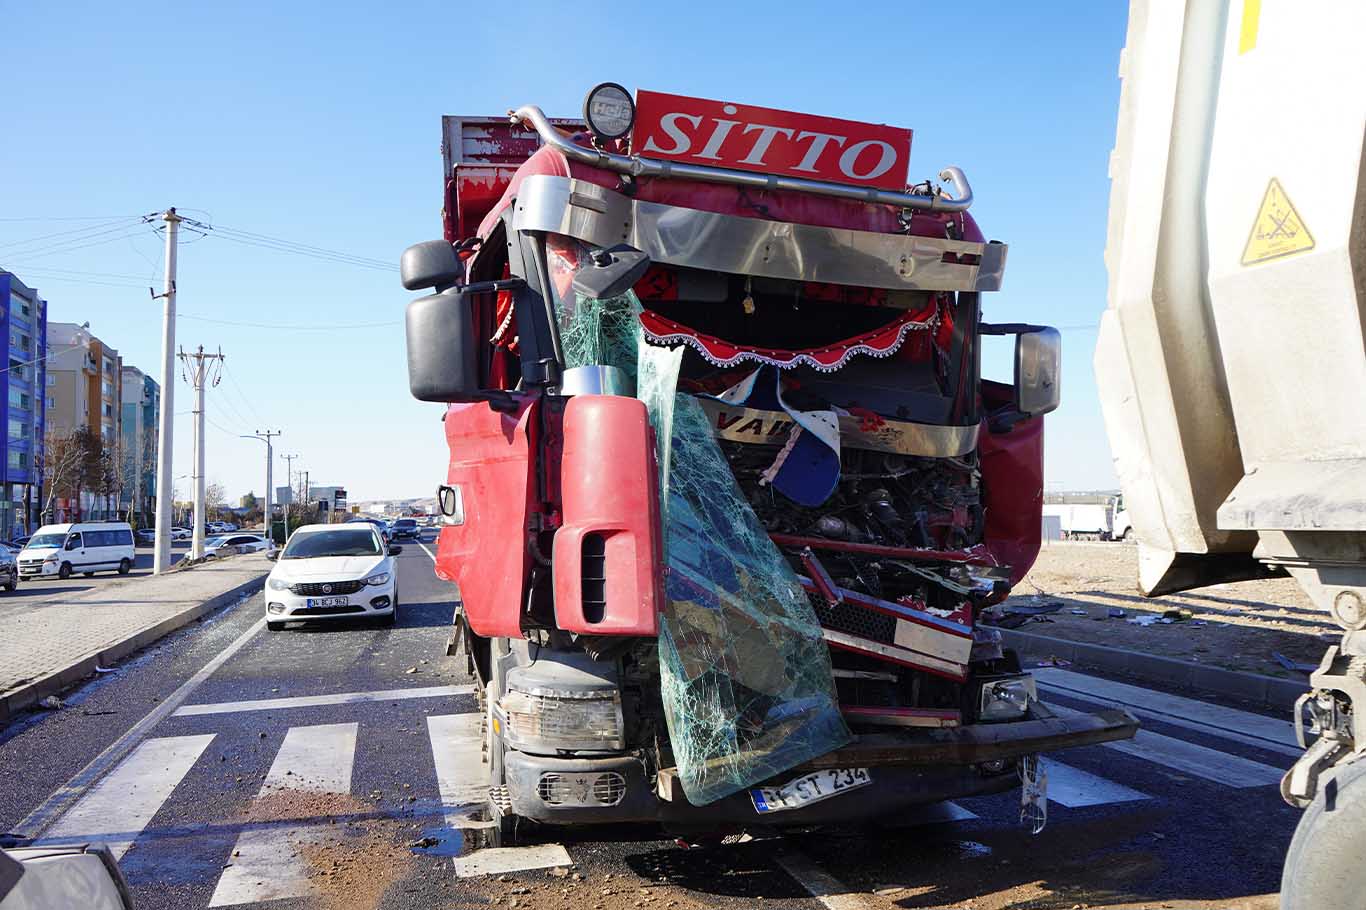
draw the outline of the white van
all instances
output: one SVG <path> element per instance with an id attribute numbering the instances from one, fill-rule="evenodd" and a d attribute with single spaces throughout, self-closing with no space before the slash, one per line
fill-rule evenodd
<path id="1" fill-rule="evenodd" d="M 135 553 L 131 526 L 125 522 L 86 522 L 84 523 L 48 525 L 38 528 L 18 556 L 20 577 L 25 579 L 54 576 L 66 580 L 74 571 L 90 576 L 100 570 L 113 570 L 126 575 L 134 565 Z"/>

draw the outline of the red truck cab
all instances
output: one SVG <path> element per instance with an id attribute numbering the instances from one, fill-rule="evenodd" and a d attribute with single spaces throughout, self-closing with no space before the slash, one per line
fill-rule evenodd
<path id="1" fill-rule="evenodd" d="M 1025 779 L 1030 804 L 1040 801 L 1034 758 L 1041 752 L 1132 736 L 1137 722 L 1120 710 L 1054 717 L 996 631 L 979 620 L 1030 568 L 1041 541 L 1043 415 L 1058 404 L 1058 333 L 1045 327 L 983 322 L 981 294 L 1000 289 L 1007 247 L 987 241 L 968 211 L 972 192 L 960 170 L 908 188 L 910 130 L 626 89 L 608 82 L 589 93 L 583 121 L 550 121 L 534 106 L 500 118 L 444 118 L 445 236 L 404 253 L 404 286 L 436 291 L 408 306 L 409 383 L 418 399 L 443 402 L 451 465 L 440 491 L 439 575 L 460 585 L 456 638 L 478 680 L 488 721 L 491 810 L 500 820 L 557 823 L 662 821 L 674 826 L 817 823 L 882 817 L 914 804 L 1011 789 Z M 1009 386 L 980 379 L 980 337 L 989 333 L 1017 336 L 1016 382 Z"/>

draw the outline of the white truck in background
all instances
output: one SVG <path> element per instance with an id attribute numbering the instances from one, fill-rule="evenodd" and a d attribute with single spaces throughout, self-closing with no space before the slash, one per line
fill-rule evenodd
<path id="1" fill-rule="evenodd" d="M 1131 527 L 1122 494 L 1048 494 L 1042 507 L 1046 525 L 1049 517 L 1057 518 L 1057 527 L 1062 539 L 1073 540 L 1128 540 L 1131 535 Z"/>
<path id="2" fill-rule="evenodd" d="M 1344 629 L 1340 642 L 1329 649 L 1296 710 L 1296 728 L 1307 751 L 1282 781 L 1283 797 L 1306 810 L 1285 860 L 1281 899 L 1282 910 L 1360 907 L 1366 890 L 1366 760 L 1366 672 L 1366 160 L 1362 142 L 1366 129 L 1366 4 L 1311 0 L 1132 0 L 1122 76 L 1106 253 L 1110 289 L 1094 358 L 1102 405 L 1119 476 L 1139 542 L 1139 586 L 1151 595 L 1287 572 Z"/>

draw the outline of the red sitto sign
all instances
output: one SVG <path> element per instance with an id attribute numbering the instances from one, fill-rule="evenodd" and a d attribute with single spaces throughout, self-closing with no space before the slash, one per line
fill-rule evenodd
<path id="1" fill-rule="evenodd" d="M 730 103 L 639 90 L 636 97 L 637 111 L 631 142 L 631 153 L 646 157 L 900 191 L 907 186 L 912 130 Z"/>

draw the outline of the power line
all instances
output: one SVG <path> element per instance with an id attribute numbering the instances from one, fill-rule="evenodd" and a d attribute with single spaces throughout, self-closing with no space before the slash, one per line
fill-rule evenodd
<path id="1" fill-rule="evenodd" d="M 327 331 L 384 327 L 402 325 L 402 320 L 364 323 L 320 324 L 308 325 L 267 323 L 223 320 L 213 318 L 181 313 L 177 317 L 199 321 L 230 326 L 275 329 L 298 331 Z"/>
<path id="2" fill-rule="evenodd" d="M 48 221 L 55 222 L 78 221 L 108 221 L 123 218 L 140 218 L 140 215 L 123 215 L 117 216 L 106 215 L 102 216 L 28 216 L 0 217 L 0 222 L 19 222 Z"/>
<path id="3" fill-rule="evenodd" d="M 253 242 L 272 245 L 293 250 L 306 255 L 316 255 L 322 257 L 336 258 L 395 272 L 398 268 L 390 261 L 316 246 L 285 238 L 279 238 L 222 225 L 208 225 L 209 229 L 219 236 L 231 236 L 239 238 L 244 242 Z"/>
<path id="4" fill-rule="evenodd" d="M 93 225 L 41 235 L 21 240 L 0 243 L 0 248 L 23 247 L 39 244 L 43 241 L 66 236 L 67 240 L 56 242 L 60 244 L 78 239 L 70 235 L 88 235 L 93 236 L 97 233 L 102 233 L 114 227 L 127 225 L 135 219 L 130 217 L 124 217 L 106 221 L 102 224 Z"/>
<path id="5" fill-rule="evenodd" d="M 235 375 L 227 366 L 225 361 L 224 366 L 224 374 L 233 390 L 246 405 L 251 414 L 262 424 L 268 423 L 268 421 L 263 420 L 260 414 L 250 400 L 243 392 L 235 379 Z"/>

